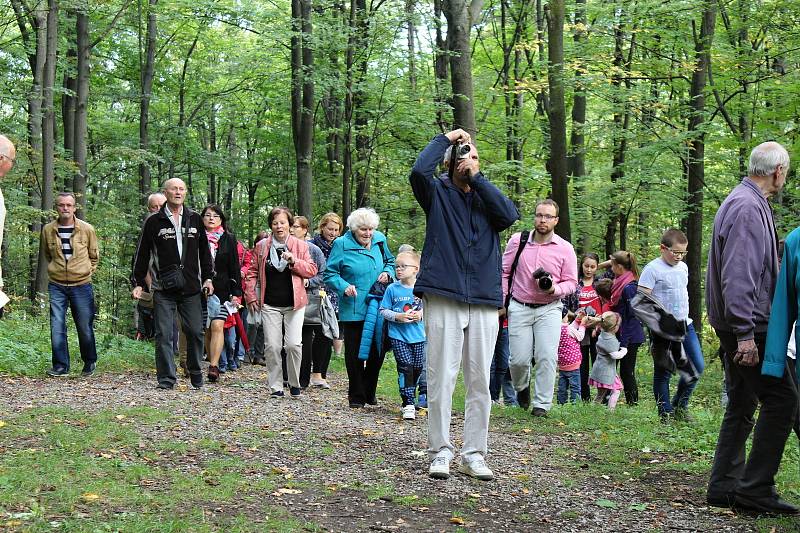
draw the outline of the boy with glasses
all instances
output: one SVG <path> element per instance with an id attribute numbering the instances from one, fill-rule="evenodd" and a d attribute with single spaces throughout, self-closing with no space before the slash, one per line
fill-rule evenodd
<path id="1" fill-rule="evenodd" d="M 385 320 L 388 320 L 388 333 L 397 365 L 399 390 L 403 404 L 402 415 L 405 420 L 415 420 L 415 394 L 417 383 L 425 365 L 425 330 L 422 322 L 423 316 L 421 299 L 413 294 L 420 263 L 419 255 L 415 252 L 400 252 L 395 259 L 395 268 L 398 279 L 387 288 L 380 306 L 380 311 Z"/>
<path id="2" fill-rule="evenodd" d="M 640 290 L 653 296 L 675 319 L 686 323 L 686 334 L 682 343 L 683 350 L 695 368 L 698 376 L 703 371 L 705 364 L 700 343 L 689 315 L 688 280 L 688 269 L 683 260 L 686 256 L 688 243 L 686 235 L 678 229 L 669 229 L 662 236 L 660 247 L 660 256 L 646 265 L 642 272 L 638 284 Z M 663 360 L 655 355 L 668 341 L 651 332 L 651 336 L 654 366 L 653 389 L 661 420 L 667 422 L 673 417 L 682 420 L 689 420 L 688 405 L 691 395 L 697 384 L 697 379 L 691 380 L 681 374 L 675 394 L 670 400 L 669 388 L 673 370 L 662 365 Z"/>

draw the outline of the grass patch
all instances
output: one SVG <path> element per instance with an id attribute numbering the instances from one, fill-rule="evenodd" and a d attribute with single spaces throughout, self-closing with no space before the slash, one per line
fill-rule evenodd
<path id="1" fill-rule="evenodd" d="M 172 440 L 153 442 L 142 438 L 142 432 L 171 418 L 171 414 L 147 407 L 89 413 L 57 407 L 33 409 L 4 420 L 5 426 L 0 431 L 0 530 L 51 531 L 56 528 L 67 531 L 253 531 L 276 530 L 287 531 L 316 530 L 317 526 L 292 519 L 284 510 L 263 505 L 263 494 L 274 490 L 278 482 L 278 476 L 269 465 L 224 452 L 216 441 L 206 438 L 176 446 Z M 182 452 L 193 455 L 191 463 L 184 462 Z M 239 511 L 243 503 L 251 512 Z"/>
<path id="2" fill-rule="evenodd" d="M 15 314 L 3 319 L 3 334 L 0 338 L 0 373 L 29 376 L 44 376 L 45 371 L 52 366 L 49 322 L 48 318 L 35 318 L 21 314 Z M 130 370 L 145 370 L 154 368 L 154 347 L 152 343 L 137 341 L 121 335 L 114 334 L 107 330 L 105 323 L 97 323 L 95 334 L 98 358 L 97 367 L 98 372 L 120 372 Z M 81 360 L 76 331 L 70 315 L 67 319 L 68 340 L 71 357 L 71 373 L 78 376 L 83 365 Z"/>

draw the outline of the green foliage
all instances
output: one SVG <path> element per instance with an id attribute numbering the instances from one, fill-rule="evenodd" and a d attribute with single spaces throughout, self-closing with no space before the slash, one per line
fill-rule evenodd
<path id="1" fill-rule="evenodd" d="M 0 338 L 0 373 L 41 377 L 47 369 L 52 366 L 49 325 L 48 321 L 28 314 L 15 314 L 3 320 L 3 334 Z M 116 372 L 130 370 L 146 370 L 154 367 L 154 349 L 151 343 L 136 341 L 129 338 L 111 333 L 103 323 L 96 329 L 96 341 L 98 357 L 97 368 L 99 372 Z M 82 366 L 76 332 L 68 316 L 67 321 L 68 339 L 71 357 L 71 373 L 79 376 Z"/>

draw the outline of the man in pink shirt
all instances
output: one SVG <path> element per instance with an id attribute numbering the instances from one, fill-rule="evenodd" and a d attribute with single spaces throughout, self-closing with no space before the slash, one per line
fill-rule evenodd
<path id="1" fill-rule="evenodd" d="M 574 292 L 577 282 L 577 258 L 572 245 L 553 232 L 558 220 L 558 205 L 553 200 L 547 199 L 537 203 L 535 211 L 535 231 L 531 233 L 513 274 L 511 268 L 520 244 L 521 234 L 516 232 L 510 239 L 503 256 L 502 285 L 505 296 L 508 291 L 508 279 L 512 276 L 511 296 L 508 307 L 511 377 L 518 394 L 518 400 L 521 407 L 526 408 L 530 405 L 530 376 L 531 356 L 535 359 L 534 379 L 533 416 L 545 418 L 552 405 L 557 366 L 557 354 L 560 335 L 562 298 Z M 549 274 L 549 280 L 539 274 L 543 271 Z"/>

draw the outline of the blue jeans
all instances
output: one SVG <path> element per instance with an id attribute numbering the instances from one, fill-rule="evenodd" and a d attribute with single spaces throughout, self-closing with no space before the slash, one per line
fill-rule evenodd
<path id="1" fill-rule="evenodd" d="M 71 311 L 78 335 L 81 357 L 85 365 L 96 362 L 97 358 L 95 339 L 93 328 L 95 313 L 94 296 L 92 283 L 76 286 L 66 286 L 50 282 L 48 288 L 50 303 L 50 315 L 52 358 L 53 369 L 70 369 L 70 362 L 66 326 L 66 315 L 68 306 Z"/>
<path id="2" fill-rule="evenodd" d="M 567 395 L 569 389 L 569 402 L 576 402 L 581 396 L 581 377 L 580 368 L 568 371 L 559 370 L 557 401 L 560 406 L 567 402 Z"/>
<path id="3" fill-rule="evenodd" d="M 699 380 L 689 382 L 684 377 L 680 377 L 674 397 L 670 400 L 669 389 L 672 373 L 664 369 L 654 368 L 653 386 L 654 394 L 658 407 L 659 415 L 672 412 L 676 408 L 684 409 L 688 407 L 689 400 Z M 698 375 L 702 373 L 705 367 L 705 363 L 702 353 L 702 349 L 692 323 L 687 328 L 686 335 L 682 344 L 688 358 L 696 368 Z"/>
<path id="4" fill-rule="evenodd" d="M 517 406 L 518 404 L 509 369 L 509 365 L 510 351 L 509 346 L 508 327 L 500 328 L 495 347 L 494 356 L 491 363 L 490 372 L 490 395 L 493 401 L 499 400 L 500 389 L 502 388 L 504 401 L 505 406 Z"/>

